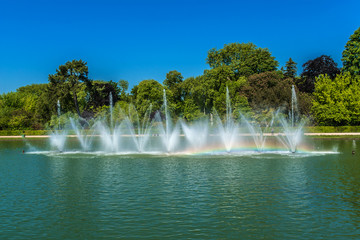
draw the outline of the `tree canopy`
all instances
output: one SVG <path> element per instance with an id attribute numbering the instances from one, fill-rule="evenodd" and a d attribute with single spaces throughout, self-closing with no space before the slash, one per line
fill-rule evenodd
<path id="1" fill-rule="evenodd" d="M 297 72 L 297 66 L 295 65 L 297 65 L 290 57 L 289 59 L 286 63 L 284 72 L 284 76 L 288 78 L 293 78 L 293 80 L 296 76 Z"/>
<path id="2" fill-rule="evenodd" d="M 331 57 L 326 55 L 322 55 L 322 56 L 316 58 L 308 61 L 302 65 L 303 67 L 303 71 L 301 74 L 301 78 L 297 80 L 297 85 L 300 90 L 304 92 L 311 93 L 314 91 L 314 86 L 316 79 L 319 75 L 324 74 L 328 75 L 331 79 L 335 79 L 336 75 L 340 73 L 340 71 L 337 67 L 337 65 Z"/>
<path id="3" fill-rule="evenodd" d="M 342 58 L 343 66 L 342 71 L 344 72 L 348 72 L 352 75 L 360 75 L 360 28 L 358 28 L 350 37 L 350 38 L 346 44 L 345 47 L 344 51 L 342 53 Z"/>
<path id="4" fill-rule="evenodd" d="M 50 120 L 51 114 L 48 110 L 47 103 L 47 98 L 48 100 L 46 89 L 48 84 L 34 84 L 19 88 L 16 92 L 12 92 L 0 95 L 0 130 L 5 129 L 39 129 L 43 128 L 43 123 L 44 123 Z"/>
<path id="5" fill-rule="evenodd" d="M 360 79 L 352 77 L 350 73 L 338 74 L 333 80 L 327 75 L 320 75 L 315 83 L 314 99 L 312 109 L 312 111 L 319 125 L 329 125 L 333 126 L 350 125 L 356 125 L 360 124 L 360 95 L 358 94 L 360 91 Z"/>
<path id="6" fill-rule="evenodd" d="M 176 103 L 173 107 L 174 110 L 176 115 L 181 115 L 183 111 L 183 104 L 184 92 L 182 84 L 183 82 L 183 77 L 181 73 L 175 70 L 173 70 L 166 74 L 166 78 L 163 83 L 166 88 L 167 86 L 168 92 L 167 92 L 170 102 L 173 102 L 172 103 L 176 102 Z"/>
<path id="7" fill-rule="evenodd" d="M 81 87 L 81 83 L 85 83 L 89 87 L 91 83 L 88 77 L 88 70 L 87 63 L 81 60 L 73 60 L 65 63 L 64 65 L 60 65 L 55 74 L 49 74 L 50 89 L 60 97 L 64 99 L 67 96 L 72 95 L 75 109 L 78 115 L 81 115 L 79 106 L 78 101 L 78 93 Z"/>
<path id="8" fill-rule="evenodd" d="M 127 91 L 129 86 L 129 82 L 125 80 L 121 79 L 123 80 L 119 80 L 118 84 L 120 92 L 120 96 L 121 100 L 126 101 L 128 96 L 126 92 Z"/>
<path id="9" fill-rule="evenodd" d="M 234 73 L 237 78 L 241 76 L 249 76 L 254 74 L 258 74 L 264 72 L 277 70 L 278 63 L 267 48 L 259 48 L 252 43 L 232 43 L 230 44 L 225 44 L 223 48 L 218 50 L 214 48 L 209 51 L 207 58 L 207 62 L 212 69 L 217 68 L 223 66 L 229 66 Z"/>
<path id="10" fill-rule="evenodd" d="M 163 93 L 164 87 L 158 82 L 152 79 L 148 80 L 144 80 L 140 82 L 136 89 L 136 97 L 135 101 L 137 109 L 137 110 L 141 116 L 145 114 L 145 113 L 152 104 L 152 109 L 156 110 L 155 111 L 160 109 L 163 103 Z"/>
<path id="11" fill-rule="evenodd" d="M 312 123 L 323 125 L 360 125 L 360 100 L 358 96 L 360 79 L 358 70 L 360 28 L 350 38 L 343 53 L 344 66 L 341 72 L 332 58 L 326 55 L 310 60 L 303 64 L 303 72 L 297 77 L 297 64 L 290 57 L 281 71 L 277 70 L 278 63 L 267 48 L 258 48 L 254 43 L 231 43 L 218 50 L 214 48 L 208 51 L 206 62 L 210 67 L 200 75 L 186 78 L 179 72 L 174 70 L 168 72 L 162 84 L 155 80 L 143 80 L 128 91 L 129 83 L 125 80 L 110 81 L 89 79 L 87 63 L 81 60 L 73 60 L 59 66 L 55 73 L 49 75 L 47 84 L 37 84 L 21 87 L 15 92 L 0 95 L 0 129 L 42 129 L 48 126 L 53 126 L 57 116 L 57 100 L 61 102 L 61 112 L 69 116 L 74 114 L 89 119 L 93 117 L 109 117 L 110 94 L 112 97 L 114 114 L 121 118 L 125 110 L 131 112 L 135 115 L 155 117 L 155 112 L 162 109 L 165 90 L 168 101 L 168 108 L 172 115 L 172 119 L 183 118 L 190 121 L 202 118 L 210 118 L 215 112 L 222 116 L 226 114 L 226 94 L 228 89 L 235 119 L 240 116 L 240 112 L 250 116 L 257 120 L 268 118 L 274 110 L 280 107 L 288 108 L 291 98 L 291 86 L 296 83 L 300 113 L 310 117 Z"/>
<path id="12" fill-rule="evenodd" d="M 284 78 L 279 71 L 270 72 L 255 74 L 249 77 L 247 86 L 243 89 L 248 99 L 250 106 L 254 109 L 259 110 L 263 110 L 267 108 L 288 107 L 289 99 L 291 99 L 291 88 L 293 83 L 290 78 Z"/>

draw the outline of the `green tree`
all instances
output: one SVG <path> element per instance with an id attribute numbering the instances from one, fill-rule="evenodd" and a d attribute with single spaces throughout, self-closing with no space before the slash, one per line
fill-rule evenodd
<path id="1" fill-rule="evenodd" d="M 8 92 L 10 93 L 5 93 L 1 95 L 0 96 L 0 128 L 1 130 L 8 129 L 17 129 L 21 128 L 21 125 L 17 122 L 20 122 L 18 120 L 23 118 L 23 114 L 18 110 L 21 110 L 23 106 L 23 103 L 20 96 L 15 92 Z"/>
<path id="2" fill-rule="evenodd" d="M 226 66 L 222 66 L 217 68 L 206 71 L 204 76 L 207 86 L 207 100 L 212 109 L 215 108 L 218 114 L 222 116 L 226 114 L 226 96 L 227 88 L 229 91 L 230 99 L 234 114 L 235 112 L 238 116 L 239 111 L 243 111 L 248 108 L 248 103 L 244 94 L 240 94 L 241 90 L 246 84 L 247 80 L 244 76 L 237 78 L 235 74 L 231 71 L 230 67 Z"/>
<path id="3" fill-rule="evenodd" d="M 132 86 L 134 87 L 132 88 L 130 94 L 131 92 L 130 98 L 131 102 L 132 100 L 134 103 L 137 97 L 137 95 L 138 85 L 134 85 L 136 86 Z"/>
<path id="4" fill-rule="evenodd" d="M 194 120 L 200 117 L 205 115 L 207 109 L 212 110 L 209 106 L 209 99 L 207 96 L 207 87 L 205 79 L 203 76 L 199 76 L 195 78 L 194 77 L 190 77 L 184 80 L 182 84 L 182 88 L 184 91 L 184 106 L 183 115 L 185 119 L 189 120 Z"/>
<path id="5" fill-rule="evenodd" d="M 51 107 L 48 100 L 49 98 L 49 94 L 47 91 L 48 84 L 33 84 L 18 88 L 17 92 L 23 100 L 23 109 L 28 115 L 30 123 L 27 127 L 33 129 L 43 129 L 43 128 L 47 121 L 49 121 L 51 116 Z"/>
<path id="6" fill-rule="evenodd" d="M 348 72 L 352 75 L 360 75 L 360 28 L 358 28 L 350 37 L 349 41 L 346 43 L 345 48 L 342 54 L 342 59 L 343 65 L 342 72 Z"/>
<path id="7" fill-rule="evenodd" d="M 346 71 L 346 73 L 337 75 L 333 80 L 327 75 L 320 75 L 315 83 L 314 99 L 313 101 L 312 112 L 316 121 L 320 125 L 334 126 L 349 125 L 358 125 L 360 122 L 360 97 L 358 93 L 360 90 L 360 85 L 359 78 L 352 77 L 350 73 Z"/>
<path id="8" fill-rule="evenodd" d="M 88 118 L 92 117 L 105 106 L 110 106 L 110 93 L 111 93 L 113 102 L 113 106 L 119 99 L 120 90 L 117 83 L 112 81 L 106 81 L 96 80 L 92 82 L 90 91 L 87 96 L 81 99 L 86 100 L 84 99 L 88 98 L 86 102 L 83 103 L 86 107 L 84 112 L 82 113 L 83 117 L 87 117 Z M 83 89 L 82 93 L 84 94 L 86 93 L 86 89 Z"/>
<path id="9" fill-rule="evenodd" d="M 176 116 L 178 116 L 183 112 L 183 108 L 184 92 L 182 86 L 183 81 L 183 77 L 179 71 L 173 70 L 166 74 L 166 78 L 163 83 L 167 88 L 168 90 L 167 95 L 169 95 L 169 98 L 173 106 Z"/>
<path id="10" fill-rule="evenodd" d="M 267 48 L 258 48 L 252 43 L 233 43 L 229 44 L 225 44 L 223 49 L 217 50 L 214 48 L 209 51 L 207 58 L 207 62 L 212 69 L 217 68 L 221 66 L 229 66 L 234 73 L 237 78 L 241 76 L 249 76 L 251 75 L 269 71 L 273 71 L 277 69 L 278 63 L 275 59 L 271 54 Z"/>
<path id="11" fill-rule="evenodd" d="M 272 108 L 276 109 L 280 106 L 283 106 L 289 109 L 289 101 L 291 98 L 292 79 L 288 78 L 284 78 L 280 71 L 272 71 L 274 72 L 269 72 L 257 74 L 250 76 L 247 81 L 247 85 L 243 90 L 248 99 L 250 105 L 256 112 L 262 111 L 265 109 Z"/>
<path id="12" fill-rule="evenodd" d="M 126 91 L 127 91 L 129 86 L 129 82 L 125 80 L 119 80 L 118 84 L 120 91 L 120 99 L 123 101 L 127 101 L 128 99 L 128 95 L 127 97 Z"/>
<path id="13" fill-rule="evenodd" d="M 295 65 L 297 65 L 290 57 L 289 59 L 286 63 L 285 67 L 284 74 L 285 77 L 295 79 L 297 71 L 297 66 Z"/>
<path id="14" fill-rule="evenodd" d="M 0 95 L 0 129 L 10 129 L 14 130 L 27 129 L 42 129 L 47 121 L 50 119 L 50 114 L 44 109 L 48 108 L 48 97 L 46 93 L 47 84 L 35 84 L 21 87 L 15 92 L 12 92 Z"/>
<path id="15" fill-rule="evenodd" d="M 140 116 L 144 116 L 144 115 L 150 106 L 151 104 L 154 111 L 160 110 L 163 103 L 163 91 L 164 87 L 158 82 L 154 80 L 144 80 L 139 83 L 139 84 L 136 89 L 137 89 L 136 96 L 136 100 L 135 100 L 137 111 L 138 111 Z"/>
<path id="16" fill-rule="evenodd" d="M 78 102 L 78 94 L 81 89 L 81 83 L 85 83 L 88 87 L 92 84 L 88 77 L 88 70 L 87 63 L 81 60 L 72 60 L 63 65 L 60 65 L 55 74 L 50 74 L 49 76 L 50 88 L 58 95 L 66 96 L 67 95 L 72 95 L 75 108 L 76 112 L 80 117 L 80 110 Z"/>
<path id="17" fill-rule="evenodd" d="M 183 116 L 187 121 L 191 121 L 196 120 L 204 116 L 199 107 L 195 102 L 194 99 L 188 98 L 184 101 L 184 109 Z"/>
<path id="18" fill-rule="evenodd" d="M 183 77 L 179 71 L 173 70 L 166 74 L 166 78 L 163 83 L 164 85 L 165 86 L 169 88 L 169 89 L 173 89 L 178 87 L 183 81 Z"/>
<path id="19" fill-rule="evenodd" d="M 201 87 L 205 89 L 206 105 L 206 113 L 210 113 L 214 107 L 220 115 L 224 114 L 226 110 L 226 100 L 225 102 L 226 94 L 226 88 L 232 81 L 236 81 L 236 77 L 230 66 L 224 65 L 208 70 L 206 70 L 204 74 L 204 82 Z"/>
<path id="20" fill-rule="evenodd" d="M 205 71 L 204 75 L 195 78 L 191 77 L 185 80 L 182 85 L 184 92 L 184 117 L 189 120 L 197 119 L 198 118 L 211 113 L 215 108 L 220 115 L 226 114 L 226 90 L 228 87 L 229 90 L 233 108 L 237 110 L 233 111 L 237 113 L 241 110 L 248 111 L 248 105 L 245 95 L 240 94 L 240 90 L 246 85 L 246 78 L 244 77 L 236 78 L 234 73 L 229 66 L 224 65 L 216 68 Z M 194 115 L 191 114 L 192 110 L 196 112 Z M 202 116 L 198 113 L 201 112 Z"/>

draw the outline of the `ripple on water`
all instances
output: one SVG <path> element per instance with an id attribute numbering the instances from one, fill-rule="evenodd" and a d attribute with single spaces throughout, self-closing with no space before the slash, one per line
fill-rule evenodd
<path id="1" fill-rule="evenodd" d="M 344 143 L 339 147 L 340 155 L 331 152 L 287 154 L 279 153 L 255 153 L 246 155 L 175 155 L 113 154 L 73 152 L 69 153 L 39 152 L 20 154 L 20 147 L 2 153 L 0 160 L 0 236 L 3 239 L 99 239 L 103 238 L 122 239 L 176 239 L 180 238 L 219 239 L 355 239 L 359 235 L 360 209 L 359 197 L 360 181 L 359 177 L 360 163 L 351 154 L 347 154 L 353 145 Z"/>

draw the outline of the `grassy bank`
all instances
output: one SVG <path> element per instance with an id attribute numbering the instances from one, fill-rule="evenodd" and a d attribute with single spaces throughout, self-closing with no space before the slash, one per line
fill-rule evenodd
<path id="1" fill-rule="evenodd" d="M 49 131 L 47 130 L 0 130 L 0 136 L 21 136 L 25 134 L 26 136 L 33 135 L 45 135 L 49 134 Z"/>
<path id="2" fill-rule="evenodd" d="M 304 127 L 304 132 L 307 133 L 343 133 L 356 132 L 360 132 L 360 126 L 336 126 L 338 127 L 330 126 L 312 126 L 310 127 Z"/>
<path id="3" fill-rule="evenodd" d="M 312 126 L 310 127 L 304 127 L 304 133 L 349 133 L 360 132 L 360 126 L 340 126 L 336 127 L 330 126 Z M 26 136 L 37 135 L 41 136 L 42 135 L 47 135 L 51 133 L 51 131 L 47 130 L 0 130 L 0 136 L 21 136 L 25 134 Z M 273 129 L 275 133 L 280 131 L 283 129 L 276 127 L 273 128 Z M 68 134 L 76 134 L 72 131 L 68 131 Z"/>

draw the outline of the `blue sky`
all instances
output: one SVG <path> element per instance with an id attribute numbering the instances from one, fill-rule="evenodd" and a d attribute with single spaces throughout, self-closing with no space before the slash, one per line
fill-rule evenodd
<path id="1" fill-rule="evenodd" d="M 297 62 L 300 74 L 302 64 L 323 54 L 330 55 L 341 67 L 341 55 L 348 38 L 360 25 L 360 0 L 326 1 L 227 1 L 184 0 L 166 1 L 155 0 L 149 1 L 110 1 L 106 0 L 96 1 L 0 1 L 0 93 L 14 91 L 19 87 L 30 84 L 48 82 L 48 75 L 54 73 L 58 66 L 72 59 L 82 59 L 88 63 L 90 79 L 116 81 L 123 79 L 129 81 L 131 87 L 146 79 L 154 79 L 162 83 L 168 71 L 175 70 L 180 71 L 185 78 L 200 75 L 207 69 L 206 60 L 208 50 L 212 48 L 222 48 L 225 44 L 235 42 L 243 43 L 251 42 L 259 47 L 268 48 L 282 67 L 290 57 Z"/>

